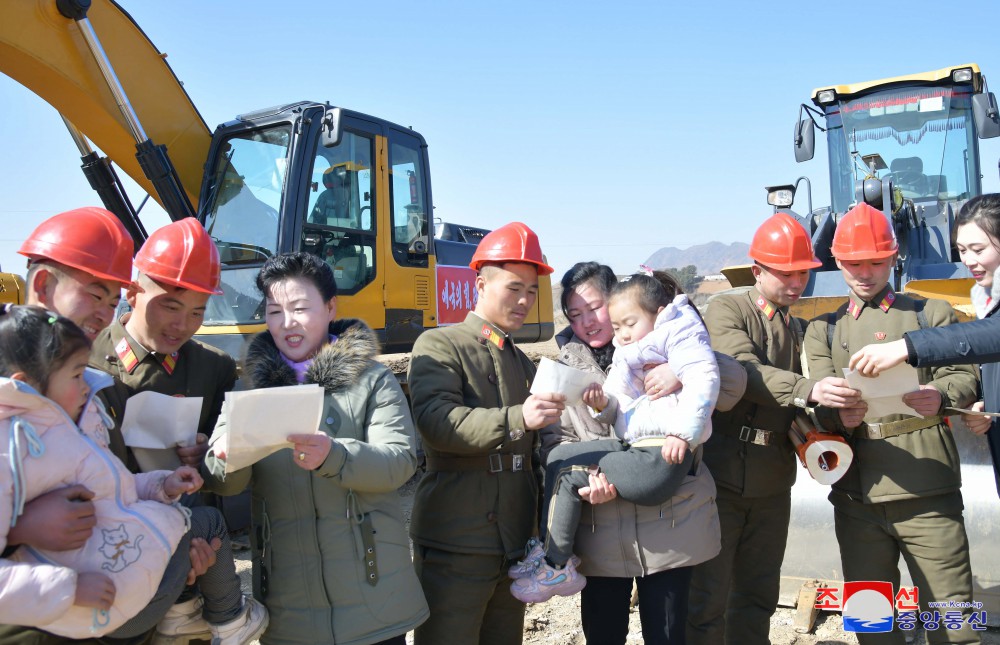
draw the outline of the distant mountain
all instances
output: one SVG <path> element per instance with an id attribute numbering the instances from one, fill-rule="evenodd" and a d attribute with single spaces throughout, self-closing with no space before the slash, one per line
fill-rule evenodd
<path id="1" fill-rule="evenodd" d="M 727 244 L 719 242 L 711 242 L 684 249 L 680 249 L 673 247 L 665 247 L 652 254 L 646 261 L 646 265 L 656 269 L 671 268 L 682 268 L 688 265 L 696 265 L 699 275 L 707 275 L 718 274 L 723 267 L 750 263 L 748 258 L 749 244 L 738 242 Z"/>

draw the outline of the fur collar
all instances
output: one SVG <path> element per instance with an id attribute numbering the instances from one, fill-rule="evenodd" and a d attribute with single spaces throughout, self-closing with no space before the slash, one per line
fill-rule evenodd
<path id="1" fill-rule="evenodd" d="M 1000 304 L 1000 280 L 994 279 L 990 294 L 987 294 L 985 289 L 977 284 L 972 287 L 971 294 L 972 302 L 977 314 L 977 318 L 982 319 L 990 315 Z"/>
<path id="2" fill-rule="evenodd" d="M 357 383 L 362 373 L 371 366 L 379 352 L 380 347 L 375 332 L 359 319 L 339 319 L 330 324 L 329 332 L 338 336 L 337 342 L 325 345 L 316 356 L 312 364 L 307 370 L 305 382 L 320 384 L 328 394 L 340 392 Z M 294 371 L 282 358 L 270 333 L 266 331 L 257 335 L 250 344 L 244 364 L 250 387 L 273 387 L 297 384 Z"/>

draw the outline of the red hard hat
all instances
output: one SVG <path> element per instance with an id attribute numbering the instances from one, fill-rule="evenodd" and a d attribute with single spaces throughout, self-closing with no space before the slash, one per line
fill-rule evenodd
<path id="1" fill-rule="evenodd" d="M 50 260 L 83 271 L 99 278 L 117 281 L 127 285 L 131 282 L 133 242 L 125 226 L 110 212 L 100 207 L 85 207 L 54 215 L 40 224 L 17 251 L 34 261 Z"/>
<path id="2" fill-rule="evenodd" d="M 220 257 L 216 246 L 202 225 L 195 218 L 185 218 L 163 227 L 151 234 L 135 257 L 134 264 L 137 270 L 156 281 L 195 291 L 217 295 L 224 293 L 219 289 L 220 275 Z"/>
<path id="3" fill-rule="evenodd" d="M 514 262 L 533 264 L 540 275 L 549 275 L 555 270 L 545 263 L 537 236 L 528 226 L 520 222 L 512 222 L 501 227 L 484 236 L 478 246 L 470 263 L 470 267 L 478 272 L 484 264 Z"/>
<path id="4" fill-rule="evenodd" d="M 814 255 L 809 235 L 799 222 L 786 213 L 776 213 L 762 224 L 755 233 L 750 247 L 749 256 L 762 265 L 781 271 L 797 271 L 816 268 L 822 264 Z"/>
<path id="5" fill-rule="evenodd" d="M 847 212 L 838 224 L 832 241 L 831 250 L 834 257 L 840 260 L 872 260 L 888 258 L 897 253 L 898 245 L 887 217 L 880 211 L 867 204 L 862 202 Z"/>

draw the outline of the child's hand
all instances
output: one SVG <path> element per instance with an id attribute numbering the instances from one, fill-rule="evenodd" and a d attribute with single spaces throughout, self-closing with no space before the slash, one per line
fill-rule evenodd
<path id="1" fill-rule="evenodd" d="M 675 436 L 667 436 L 661 450 L 661 455 L 666 462 L 672 464 L 680 464 L 684 459 L 689 446 L 687 441 Z"/>
<path id="2" fill-rule="evenodd" d="M 77 606 L 94 608 L 106 611 L 110 609 L 116 597 L 116 589 L 112 580 L 104 574 L 95 572 L 85 572 L 77 574 L 77 584 L 74 604 Z"/>
<path id="3" fill-rule="evenodd" d="M 293 434 L 288 436 L 287 440 L 293 443 L 292 455 L 294 463 L 305 470 L 314 470 L 323 464 L 330 452 L 332 445 L 332 438 L 325 434 Z"/>
<path id="4" fill-rule="evenodd" d="M 176 470 L 165 478 L 163 484 L 163 489 L 167 496 L 172 498 L 187 493 L 193 493 L 199 490 L 203 484 L 203 479 L 195 468 L 188 466 L 182 466 Z"/>
<path id="5" fill-rule="evenodd" d="M 584 392 L 582 396 L 584 403 L 593 408 L 599 412 L 608 406 L 609 400 L 607 396 L 604 392 L 601 385 L 597 383 L 591 383 Z"/>

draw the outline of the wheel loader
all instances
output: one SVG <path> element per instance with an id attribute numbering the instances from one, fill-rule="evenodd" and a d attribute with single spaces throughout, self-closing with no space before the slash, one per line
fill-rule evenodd
<path id="1" fill-rule="evenodd" d="M 979 140 L 1000 136 L 997 102 L 977 64 L 963 64 L 927 72 L 855 84 L 823 86 L 813 91 L 811 104 L 801 104 L 794 130 L 794 153 L 798 163 L 813 159 L 817 130 L 826 135 L 831 204 L 813 209 L 809 177 L 800 177 L 794 183 L 767 187 L 769 205 L 795 216 L 811 236 L 816 256 L 824 264 L 814 272 L 800 302 L 793 306 L 793 313 L 807 321 L 833 311 L 846 301 L 848 290 L 829 250 L 837 224 L 851 207 L 863 201 L 883 212 L 893 227 L 901 251 L 889 282 L 896 291 L 949 301 L 961 320 L 974 319 L 969 293 L 974 281 L 959 260 L 953 241 L 953 225 L 959 209 L 971 198 L 982 193 Z M 843 580 L 828 491 L 802 470 L 792 491 L 792 517 L 782 575 L 782 604 L 808 603 L 816 589 L 810 582 Z M 994 527 L 1000 525 L 1000 514 L 991 459 L 984 437 L 973 436 L 955 416 L 952 421 L 961 458 L 966 526 L 970 542 L 976 601 L 982 602 L 994 625 L 1000 617 L 1000 563 L 995 559 Z M 735 288 L 754 283 L 748 265 L 722 270 Z M 805 201 L 807 206 L 803 216 L 790 208 Z M 901 559 L 904 586 L 912 584 Z"/>

